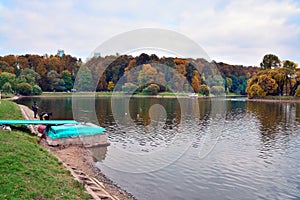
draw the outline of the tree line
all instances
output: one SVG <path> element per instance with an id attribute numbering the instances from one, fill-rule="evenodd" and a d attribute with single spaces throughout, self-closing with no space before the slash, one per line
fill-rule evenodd
<path id="1" fill-rule="evenodd" d="M 84 63 L 79 59 L 70 55 L 57 56 L 59 55 L 44 55 L 44 56 L 25 54 L 27 55 L 9 55 L 0 57 L 0 89 L 5 92 L 14 92 L 27 95 L 33 94 L 35 95 L 40 94 L 44 91 L 70 91 L 74 88 L 78 91 L 117 91 L 134 92 L 148 94 L 155 94 L 166 91 L 177 92 L 193 92 L 208 96 L 210 94 L 218 95 L 224 93 L 246 94 L 247 82 L 252 77 L 259 73 L 260 68 L 251 66 L 247 67 L 240 65 L 232 65 L 216 61 L 209 62 L 202 58 L 192 59 L 165 57 L 160 58 L 154 54 L 150 55 L 144 53 L 135 57 L 129 55 L 98 57 L 94 57 L 90 58 Z"/>
<path id="2" fill-rule="evenodd" d="M 27 54 L 18 56 L 14 55 L 9 55 L 0 57 L 0 88 L 4 92 L 12 92 L 19 93 L 25 95 L 37 95 L 42 93 L 42 91 L 67 91 L 72 89 L 75 78 L 78 71 L 82 63 L 81 60 L 69 55 L 57 56 L 59 55 L 42 55 L 44 56 Z"/>
<path id="3" fill-rule="evenodd" d="M 246 94 L 247 80 L 259 71 L 259 67 L 247 67 L 239 65 L 231 65 L 223 63 L 218 63 L 214 61 L 209 62 L 202 58 L 192 59 L 165 57 L 158 58 L 155 54 L 150 55 L 143 53 L 136 57 L 126 55 L 118 56 L 94 57 L 90 58 L 80 70 L 79 74 L 81 74 L 77 80 L 76 88 L 79 90 L 113 91 L 120 91 L 141 93 L 148 94 L 156 94 L 160 92 L 193 92 L 208 96 L 210 94 L 217 95 L 227 93 Z M 91 84 L 86 84 L 88 79 Z"/>
<path id="4" fill-rule="evenodd" d="M 267 96 L 284 96 L 282 95 L 291 96 L 300 96 L 300 70 L 297 68 L 298 64 L 292 61 L 286 60 L 281 61 L 276 55 L 268 54 L 264 56 L 263 60 L 260 64 L 261 70 L 251 78 L 248 81 L 246 90 L 249 98 L 259 98 Z"/>

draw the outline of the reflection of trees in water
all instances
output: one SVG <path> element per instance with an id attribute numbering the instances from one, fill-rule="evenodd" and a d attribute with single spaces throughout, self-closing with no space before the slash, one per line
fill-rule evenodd
<path id="1" fill-rule="evenodd" d="M 180 122 L 181 116 L 179 101 L 175 98 L 173 99 L 155 98 L 131 97 L 116 97 L 113 101 L 109 98 L 98 100 L 96 106 L 97 114 L 100 124 L 106 127 L 110 141 L 116 145 L 126 148 L 127 147 L 132 148 L 133 151 L 150 151 L 158 147 L 162 147 L 170 143 L 177 134 L 177 126 Z M 112 107 L 117 108 L 117 109 L 113 111 Z M 154 110 L 153 107 L 157 107 Z"/>
<path id="2" fill-rule="evenodd" d="M 192 147 L 197 148 L 201 147 L 208 150 L 212 148 L 216 143 L 223 130 L 224 126 L 226 110 L 227 105 L 224 99 L 218 98 L 204 98 L 202 99 L 198 99 L 198 105 L 199 111 L 198 116 L 194 120 L 198 120 L 197 127 L 195 127 L 193 131 L 192 136 L 194 140 Z"/>
<path id="3" fill-rule="evenodd" d="M 154 105 L 158 104 L 162 106 L 165 109 L 166 113 L 166 119 L 162 119 L 160 120 L 165 120 L 165 127 L 167 127 L 171 129 L 179 123 L 180 123 L 181 116 L 181 112 L 180 105 L 177 99 L 175 98 L 170 99 L 158 98 L 132 98 L 129 103 L 130 116 L 138 125 L 142 125 L 146 126 L 150 124 L 152 119 L 150 117 L 149 113 L 149 109 Z"/>
<path id="4" fill-rule="evenodd" d="M 200 130 L 208 126 L 209 125 L 211 110 L 211 102 L 210 98 L 206 100 L 202 100 L 198 101 L 199 103 L 198 102 L 199 108 L 199 120 Z"/>
<path id="5" fill-rule="evenodd" d="M 296 121 L 299 122 L 300 122 L 300 104 L 298 103 L 299 104 L 295 104 L 296 110 L 296 115 L 295 113 L 296 117 Z"/>
<path id="6" fill-rule="evenodd" d="M 15 101 L 19 104 L 27 105 L 30 109 L 34 101 L 36 101 L 39 108 L 38 113 L 42 113 L 44 111 L 48 112 L 52 112 L 52 119 L 73 119 L 71 101 L 72 103 L 72 98 L 68 97 L 39 97 L 35 98 L 27 97 L 23 97 Z"/>
<path id="7" fill-rule="evenodd" d="M 261 154 L 260 157 L 264 158 L 272 157 L 273 150 L 285 148 L 289 148 L 289 142 L 292 138 L 291 136 L 296 133 L 292 130 L 295 130 L 299 124 L 300 105 L 295 103 L 289 103 L 267 102 L 247 102 L 246 106 L 247 110 L 255 114 L 255 116 L 260 122 L 259 128 L 260 132 L 260 138 L 262 143 L 260 147 Z"/>
<path id="8" fill-rule="evenodd" d="M 270 138 L 275 137 L 276 133 L 278 133 L 278 130 L 281 130 L 281 132 L 284 132 L 290 129 L 290 126 L 297 120 L 296 117 L 296 104 L 290 103 L 286 103 L 266 102 L 247 102 L 247 109 L 256 115 L 260 122 L 260 127 L 259 127 L 262 135 L 266 135 L 270 137 Z"/>

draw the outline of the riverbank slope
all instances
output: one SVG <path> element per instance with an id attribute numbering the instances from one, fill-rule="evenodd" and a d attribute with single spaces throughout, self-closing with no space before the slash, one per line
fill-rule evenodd
<path id="1" fill-rule="evenodd" d="M 90 199 L 90 197 L 84 190 L 83 185 L 76 181 L 64 167 L 59 160 L 38 144 L 38 138 L 21 131 L 14 131 L 14 129 L 26 130 L 24 127 L 12 127 L 13 131 L 0 130 L 0 199 Z M 0 109 L 0 119 L 23 119 L 18 105 L 12 102 L 1 100 Z"/>
<path id="2" fill-rule="evenodd" d="M 96 168 L 94 164 L 92 155 L 87 149 L 82 146 L 68 146 L 52 147 L 48 146 L 45 140 L 41 139 L 38 143 L 43 147 L 49 152 L 53 155 L 69 170 L 70 170 L 72 175 L 78 180 L 84 183 L 87 191 L 92 195 L 93 191 L 89 191 L 86 186 L 86 178 L 93 180 L 101 186 L 102 193 L 104 196 L 111 197 L 106 199 L 134 199 L 134 197 L 126 192 L 122 190 L 118 187 Z M 33 119 L 33 111 L 27 107 L 19 104 L 20 107 L 17 113 L 19 113 L 19 118 L 29 119 Z M 80 180 L 80 176 L 82 176 L 85 175 L 85 181 Z M 30 131 L 34 132 L 36 131 L 36 127 L 32 127 Z M 9 101 L 2 100 L 2 102 L 9 102 Z M 73 172 L 80 172 L 80 174 L 76 173 Z M 68 198 L 71 199 L 77 199 L 75 198 Z M 97 197 L 93 198 L 97 200 Z M 11 104 L 15 103 L 10 102 Z"/>

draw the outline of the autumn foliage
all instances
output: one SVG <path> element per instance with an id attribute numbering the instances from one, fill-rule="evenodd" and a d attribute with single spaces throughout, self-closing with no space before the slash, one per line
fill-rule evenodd
<path id="1" fill-rule="evenodd" d="M 143 93 L 155 94 L 166 91 L 171 92 L 185 92 L 189 93 L 193 92 L 208 96 L 209 94 L 220 95 L 226 93 L 246 94 L 247 80 L 256 75 L 259 71 L 259 67 L 247 67 L 239 65 L 230 65 L 225 63 L 209 62 L 201 58 L 194 59 L 163 57 L 160 58 L 153 54 L 149 55 L 144 53 L 135 57 L 128 55 L 117 56 L 95 57 L 90 58 L 84 63 L 79 59 L 70 55 L 46 55 L 42 56 L 36 55 L 8 55 L 0 58 L 0 90 L 5 85 L 4 89 L 8 91 L 18 92 L 20 84 L 27 83 L 26 86 L 31 85 L 31 94 L 39 94 L 43 91 L 70 91 L 74 88 L 78 91 L 121 91 L 128 92 L 132 90 Z M 281 78 L 270 75 L 256 79 L 257 84 L 264 89 L 268 89 L 268 94 L 275 94 L 282 85 L 276 80 Z M 292 81 L 289 86 L 292 87 L 293 83 Z"/>
<path id="2" fill-rule="evenodd" d="M 270 54 L 272 55 L 265 55 L 261 65 L 263 70 L 261 70 L 251 78 L 248 81 L 247 89 L 246 89 L 249 98 L 261 97 L 268 96 L 280 96 L 284 95 L 291 96 L 297 95 L 297 90 L 300 84 L 300 72 L 297 68 L 297 64 L 291 61 L 285 61 L 281 62 L 277 56 Z"/>

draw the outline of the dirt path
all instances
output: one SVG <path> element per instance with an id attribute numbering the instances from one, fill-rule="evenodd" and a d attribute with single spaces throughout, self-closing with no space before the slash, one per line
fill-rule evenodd
<path id="1" fill-rule="evenodd" d="M 95 199 L 132 200 L 136 199 L 132 195 L 123 190 L 117 186 L 111 181 L 97 168 L 95 166 L 91 152 L 83 146 L 68 146 L 52 147 L 47 145 L 45 139 L 41 139 L 40 144 L 41 145 L 58 158 L 71 173 L 74 177 L 76 179 L 84 184 L 87 192 L 91 195 L 92 199 Z M 33 111 L 27 107 L 22 105 L 19 105 L 24 118 L 33 120 Z M 38 127 L 34 126 L 29 127 L 32 132 L 37 133 L 37 128 Z M 98 196 L 95 194 L 97 193 L 101 194 Z"/>

